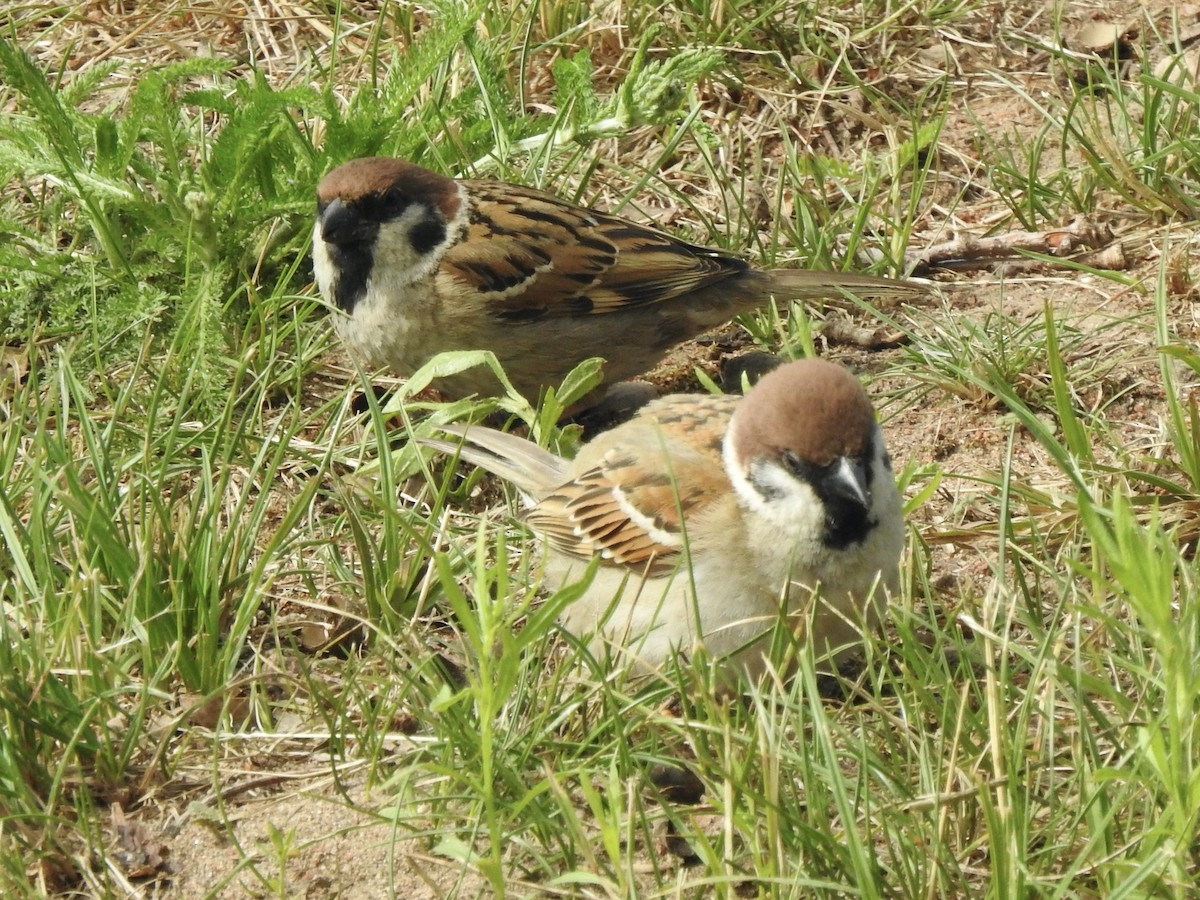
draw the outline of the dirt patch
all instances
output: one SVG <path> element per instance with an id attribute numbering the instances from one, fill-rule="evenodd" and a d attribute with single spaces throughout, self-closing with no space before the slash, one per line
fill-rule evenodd
<path id="1" fill-rule="evenodd" d="M 169 865 L 159 888 L 162 893 L 185 898 L 262 895 L 315 898 L 400 896 L 421 900 L 443 897 L 455 889 L 469 896 L 481 893 L 486 883 L 460 871 L 461 867 L 429 853 L 428 848 L 375 812 L 390 801 L 384 793 L 367 791 L 365 774 L 358 773 L 335 786 L 325 773 L 300 786 L 289 785 L 259 790 L 227 803 L 221 811 L 195 802 L 160 824 L 169 853 Z M 171 821 L 175 815 L 182 815 L 184 821 Z"/>

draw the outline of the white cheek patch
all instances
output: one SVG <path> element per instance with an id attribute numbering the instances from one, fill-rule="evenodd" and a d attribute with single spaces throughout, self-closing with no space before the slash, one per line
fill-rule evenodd
<path id="1" fill-rule="evenodd" d="M 750 477 L 745 477 L 746 490 L 758 500 L 757 511 L 765 518 L 781 526 L 800 529 L 818 536 L 823 531 L 825 518 L 824 505 L 810 485 L 794 476 L 776 463 L 766 460 L 759 460 L 752 463 Z"/>
<path id="2" fill-rule="evenodd" d="M 329 245 L 322 239 L 320 222 L 318 221 L 314 228 L 312 248 L 313 270 L 318 287 L 323 297 L 332 298 L 339 278 L 339 274 L 333 263 L 329 249 Z"/>
<path id="3" fill-rule="evenodd" d="M 456 239 L 460 229 L 457 222 L 448 223 L 445 238 L 429 252 L 419 253 L 412 245 L 411 234 L 428 217 L 424 206 L 414 205 L 406 209 L 399 218 L 382 224 L 375 245 L 375 252 L 368 290 L 373 285 L 388 282 L 395 284 L 408 284 L 423 279 L 435 269 L 445 251 Z"/>
<path id="4" fill-rule="evenodd" d="M 796 477 L 777 464 L 765 459 L 751 461 L 752 471 L 747 471 L 744 465 L 736 459 L 728 432 L 723 444 L 723 455 L 727 472 L 742 503 L 759 516 L 775 525 L 796 533 L 802 537 L 806 534 L 819 535 L 824 529 L 824 506 L 811 486 Z"/>

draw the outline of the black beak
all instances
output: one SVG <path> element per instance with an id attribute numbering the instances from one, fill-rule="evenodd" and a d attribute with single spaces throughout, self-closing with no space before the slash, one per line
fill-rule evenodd
<path id="1" fill-rule="evenodd" d="M 866 510 L 870 508 L 872 498 L 866 460 L 840 457 L 832 470 L 826 477 L 825 487 L 829 495 L 851 502 Z"/>
<path id="2" fill-rule="evenodd" d="M 318 218 L 322 239 L 328 243 L 340 246 L 352 244 L 371 239 L 377 226 L 366 219 L 339 198 L 335 198 L 318 207 Z"/>

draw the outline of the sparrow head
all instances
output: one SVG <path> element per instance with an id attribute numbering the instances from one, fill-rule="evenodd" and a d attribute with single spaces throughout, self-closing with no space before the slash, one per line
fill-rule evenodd
<path id="1" fill-rule="evenodd" d="M 810 517 L 814 496 L 823 511 L 822 544 L 835 550 L 862 543 L 878 522 L 873 513 L 876 479 L 890 474 L 890 464 L 869 398 L 859 381 L 844 367 L 826 361 L 811 359 L 789 363 L 764 376 L 739 404 L 726 434 L 724 453 L 729 474 L 744 500 L 768 517 L 782 522 L 797 521 Z"/>
<path id="2" fill-rule="evenodd" d="M 463 201 L 458 184 L 454 180 L 398 159 L 376 157 L 351 160 L 329 172 L 317 188 L 317 219 L 314 234 L 314 268 L 322 294 L 348 313 L 364 297 L 371 274 L 376 270 L 388 272 L 390 276 L 413 281 L 431 268 L 454 237 L 450 233 L 452 224 L 458 220 Z"/>

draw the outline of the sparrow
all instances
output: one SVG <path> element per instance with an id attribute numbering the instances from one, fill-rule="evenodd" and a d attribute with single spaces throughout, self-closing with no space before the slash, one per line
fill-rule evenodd
<path id="1" fill-rule="evenodd" d="M 440 351 L 492 350 L 519 394 L 536 403 L 543 386 L 557 386 L 576 365 L 592 356 L 605 358 L 605 382 L 621 381 L 650 370 L 673 345 L 765 303 L 770 294 L 793 300 L 840 296 L 842 289 L 873 298 L 924 294 L 920 284 L 855 274 L 798 270 L 758 270 L 731 253 L 687 243 L 655 229 L 565 201 L 549 193 L 492 180 L 455 180 L 399 159 L 376 157 L 351 160 L 330 171 L 318 185 L 312 256 L 318 290 L 334 310 L 333 326 L 348 347 L 368 365 L 410 374 Z M 502 388 L 490 371 L 480 368 L 440 380 L 436 385 L 449 397 L 496 394 Z"/>
<path id="2" fill-rule="evenodd" d="M 672 395 L 652 401 L 632 419 L 586 443 L 570 462 L 521 438 L 480 426 L 439 426 L 460 440 L 423 439 L 423 443 L 453 454 L 512 482 L 531 502 L 524 519 L 545 547 L 544 583 L 553 589 L 581 580 L 595 557 L 601 558 L 583 595 L 560 615 L 565 629 L 641 672 L 655 671 L 673 657 L 689 658 L 701 643 L 723 672 L 758 678 L 765 670 L 772 628 L 783 616 L 799 637 L 813 641 L 816 655 L 842 655 L 878 622 L 889 594 L 897 590 L 905 530 L 901 500 L 872 405 L 863 386 L 844 366 L 811 358 L 785 364 L 764 376 L 743 398 L 723 395 Z"/>

